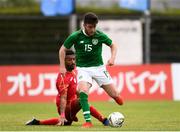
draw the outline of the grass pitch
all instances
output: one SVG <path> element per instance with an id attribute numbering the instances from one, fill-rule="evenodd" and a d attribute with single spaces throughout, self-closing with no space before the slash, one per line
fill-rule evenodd
<path id="1" fill-rule="evenodd" d="M 34 116 L 38 119 L 46 119 L 54 117 L 58 117 L 56 110 L 55 104 L 51 103 L 38 103 L 32 104 L 34 103 L 26 104 L 0 104 L 0 131 L 124 131 L 160 131 L 164 130 L 171 131 L 177 130 L 180 131 L 180 102 L 166 101 L 150 101 L 144 102 L 138 101 L 140 102 L 125 102 L 124 106 L 119 106 L 113 102 L 91 102 L 91 104 L 97 108 L 104 115 L 108 116 L 112 112 L 117 111 L 122 112 L 125 116 L 125 122 L 121 128 L 115 128 L 104 126 L 98 121 L 94 118 L 92 119 L 94 127 L 89 129 L 84 129 L 80 127 L 84 121 L 81 110 L 78 114 L 79 122 L 75 123 L 71 126 L 25 126 L 25 122 L 29 120 Z"/>

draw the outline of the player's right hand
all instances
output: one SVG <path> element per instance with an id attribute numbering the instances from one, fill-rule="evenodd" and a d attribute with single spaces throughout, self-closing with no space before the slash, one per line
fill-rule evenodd
<path id="1" fill-rule="evenodd" d="M 114 64 L 114 58 L 113 60 L 112 58 L 108 60 L 107 65 L 109 66 L 113 66 Z"/>
<path id="2" fill-rule="evenodd" d="M 64 76 L 66 72 L 67 71 L 65 67 L 60 67 L 60 73 Z"/>

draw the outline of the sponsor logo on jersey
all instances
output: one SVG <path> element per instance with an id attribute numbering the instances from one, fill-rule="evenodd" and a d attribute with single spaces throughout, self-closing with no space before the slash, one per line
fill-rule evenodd
<path id="1" fill-rule="evenodd" d="M 98 39 L 92 39 L 92 44 L 96 45 L 97 43 L 98 45 Z"/>

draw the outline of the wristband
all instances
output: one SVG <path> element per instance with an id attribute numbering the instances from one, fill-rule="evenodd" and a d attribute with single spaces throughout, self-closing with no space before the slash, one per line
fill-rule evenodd
<path id="1" fill-rule="evenodd" d="M 65 118 L 65 113 L 63 113 L 65 112 L 61 113 L 61 117 Z"/>

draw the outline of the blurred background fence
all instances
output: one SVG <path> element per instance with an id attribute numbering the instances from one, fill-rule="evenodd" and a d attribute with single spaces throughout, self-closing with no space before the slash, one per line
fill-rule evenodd
<path id="1" fill-rule="evenodd" d="M 54 18 L 35 17 L 31 16 L 15 16 L 13 17 L 0 17 L 0 51 L 0 56 L 1 64 L 48 64 L 46 63 L 53 64 L 58 63 L 58 55 L 59 43 L 63 41 L 66 36 L 67 38 L 68 32 L 67 33 L 68 25 L 68 17 Z"/>
<path id="2" fill-rule="evenodd" d="M 180 62 L 180 38 L 179 40 L 180 32 L 180 17 L 161 17 L 157 16 L 159 17 L 152 17 L 151 28 L 151 58 L 152 62 L 157 63 L 162 62 L 160 63 Z"/>
<path id="3" fill-rule="evenodd" d="M 69 34 L 69 25 L 70 17 L 68 16 L 55 17 L 33 16 L 0 16 L 0 65 L 15 64 L 59 64 L 58 56 L 58 52 L 59 48 L 65 39 Z M 179 47 L 180 41 L 179 37 L 180 35 L 180 17 L 176 16 L 175 17 L 169 16 L 151 16 L 151 31 L 150 36 L 151 40 L 151 48 L 150 50 L 151 54 L 150 59 L 151 57 L 151 63 L 161 63 L 180 62 L 180 45 Z M 140 15 L 133 16 L 129 15 L 122 16 L 118 15 L 99 15 L 99 18 L 104 20 L 115 19 L 121 20 L 126 19 L 130 20 L 139 19 L 143 17 Z M 77 14 L 77 26 L 79 27 L 82 16 Z"/>

